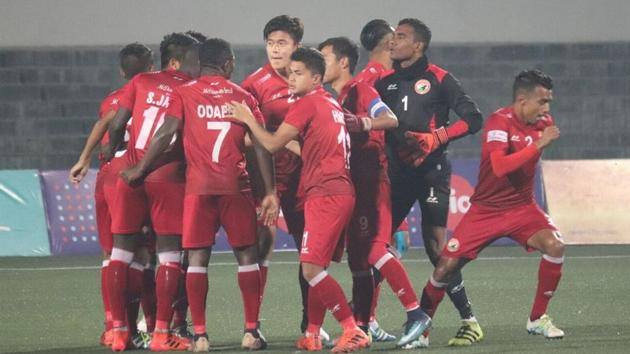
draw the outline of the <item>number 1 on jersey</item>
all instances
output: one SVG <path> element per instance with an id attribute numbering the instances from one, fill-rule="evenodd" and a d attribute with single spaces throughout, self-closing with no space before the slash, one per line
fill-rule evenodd
<path id="1" fill-rule="evenodd" d="M 404 111 L 407 111 L 408 109 L 408 97 L 407 95 L 402 99 L 403 107 Z"/>
<path id="2" fill-rule="evenodd" d="M 220 131 L 216 141 L 215 140 L 214 146 L 212 152 L 212 162 L 219 163 L 220 150 L 223 142 L 231 126 L 231 122 L 219 122 L 213 121 L 211 122 L 207 122 L 207 129 L 212 130 L 218 130 Z"/>

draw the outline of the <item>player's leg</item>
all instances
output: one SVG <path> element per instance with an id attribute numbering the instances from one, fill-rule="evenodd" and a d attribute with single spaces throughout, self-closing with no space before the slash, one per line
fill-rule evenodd
<path id="1" fill-rule="evenodd" d="M 449 210 L 451 169 L 450 162 L 446 159 L 425 171 L 422 182 L 418 189 L 418 198 L 422 214 L 422 227 L 425 250 L 431 262 L 436 265 L 440 257 L 440 253 L 446 244 L 447 234 L 447 221 Z M 479 326 L 473 313 L 471 304 L 467 296 L 461 272 L 457 272 L 451 277 L 447 290 L 447 294 L 459 313 L 462 323 L 459 332 L 471 326 L 475 328 Z M 453 346 L 458 344 L 457 334 L 450 342 Z M 481 341 L 481 336 L 477 339 Z"/>
<path id="2" fill-rule="evenodd" d="M 128 186 L 120 177 L 116 182 L 113 205 L 110 209 L 112 217 L 113 248 L 107 272 L 107 279 L 110 304 L 112 309 L 113 331 L 112 351 L 119 351 L 125 350 L 129 337 L 127 322 L 128 280 L 129 266 L 132 262 L 137 245 L 137 238 L 147 211 L 146 197 L 143 185 L 132 187 Z"/>
<path id="3" fill-rule="evenodd" d="M 553 324 L 550 317 L 546 314 L 548 305 L 557 288 L 561 278 L 564 255 L 564 243 L 557 229 L 548 216 L 534 205 L 524 208 L 520 220 L 527 220 L 527 224 L 513 236 L 522 243 L 523 239 L 527 238 L 526 245 L 529 249 L 539 250 L 542 254 L 538 274 L 538 284 L 533 306 L 526 326 L 529 334 L 542 334 L 547 338 L 560 338 L 564 337 L 564 332 Z"/>
<path id="4" fill-rule="evenodd" d="M 187 350 L 190 345 L 190 340 L 170 335 L 170 326 L 173 315 L 173 305 L 179 293 L 180 278 L 182 277 L 182 223 L 184 192 L 184 183 L 145 182 L 152 224 L 157 236 L 157 254 L 159 266 L 156 278 L 157 311 L 155 328 L 152 338 L 150 348 L 155 351 L 172 350 Z"/>
<path id="5" fill-rule="evenodd" d="M 181 271 L 181 275 L 179 283 L 177 297 L 173 305 L 174 310 L 172 323 L 171 324 L 172 334 L 190 339 L 192 336 L 188 329 L 188 324 L 186 319 L 189 305 L 186 289 L 186 280 L 189 263 L 188 253 L 184 250 L 183 253 Z"/>
<path id="6" fill-rule="evenodd" d="M 341 234 L 351 217 L 355 199 L 350 195 L 334 195 L 336 196 L 313 197 L 307 200 L 305 206 L 305 212 L 306 222 L 300 256 L 304 277 L 310 284 L 309 297 L 317 297 L 323 306 L 330 311 L 343 328 L 343 333 L 332 351 L 337 352 L 347 352 L 360 349 L 369 345 L 369 338 L 356 324 L 342 288 L 333 277 L 329 275 L 325 269 L 329 265 Z M 315 327 L 314 319 L 309 317 L 309 327 Z M 307 332 L 305 336 L 318 336 L 318 330 L 314 333 Z"/>
<path id="7" fill-rule="evenodd" d="M 225 229 L 228 240 L 233 249 L 238 265 L 237 279 L 242 298 L 245 319 L 244 328 L 244 333 L 241 345 L 243 349 L 256 350 L 265 349 L 267 344 L 259 329 L 259 316 L 262 295 L 261 278 L 259 263 L 258 245 L 256 239 L 256 210 L 254 198 L 251 193 L 240 193 L 242 194 L 220 196 L 218 205 L 221 223 Z"/>
<path id="8" fill-rule="evenodd" d="M 257 236 L 257 243 L 259 259 L 258 263 L 260 268 L 261 282 L 261 297 L 264 297 L 264 291 L 266 287 L 268 271 L 270 265 L 277 232 L 277 226 L 267 226 L 259 224 L 258 223 L 256 232 Z"/>
<path id="9" fill-rule="evenodd" d="M 215 235 L 219 228 L 218 196 L 189 195 L 184 196 L 184 204 L 182 246 L 188 252 L 189 264 L 186 277 L 186 288 L 193 326 L 193 339 L 191 345 L 194 352 L 208 351 L 209 346 L 208 336 L 206 330 L 206 304 L 208 289 L 208 268 L 212 247 L 215 241 Z"/>
<path id="10" fill-rule="evenodd" d="M 371 308 L 374 286 L 374 280 L 371 266 L 368 261 L 371 241 L 368 234 L 368 221 L 367 217 L 358 211 L 361 209 L 359 203 L 357 203 L 351 220 L 347 230 L 346 241 L 349 268 L 352 274 L 352 309 L 356 323 L 364 332 L 369 333 L 370 312 Z M 360 236 L 365 235 L 365 237 Z"/>
<path id="11" fill-rule="evenodd" d="M 113 246 L 113 236 L 111 232 L 111 217 L 105 195 L 103 182 L 98 180 L 103 179 L 102 175 L 103 171 L 99 171 L 97 179 L 94 197 L 95 197 L 95 210 L 98 235 L 102 253 L 101 282 L 101 295 L 104 311 L 104 321 L 105 329 L 100 338 L 100 344 L 106 346 L 111 346 L 112 338 L 112 318 L 111 309 L 108 292 L 107 271 Z"/>
<path id="12" fill-rule="evenodd" d="M 155 268 L 157 259 L 156 252 L 156 236 L 151 227 L 147 225 L 142 227 L 142 232 L 144 241 L 144 247 L 148 254 L 147 262 L 145 263 L 143 275 L 143 289 L 141 303 L 147 333 L 152 333 L 155 328 L 157 306 L 157 302 L 155 290 Z"/>

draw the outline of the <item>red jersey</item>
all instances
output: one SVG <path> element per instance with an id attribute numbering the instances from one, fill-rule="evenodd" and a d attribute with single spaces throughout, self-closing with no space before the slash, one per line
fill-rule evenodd
<path id="1" fill-rule="evenodd" d="M 352 152 L 350 156 L 350 165 L 353 178 L 360 178 L 361 176 L 372 175 L 378 171 L 381 175 L 381 177 L 387 179 L 387 159 L 385 153 L 385 142 L 384 131 L 371 131 L 367 132 L 350 133 Z M 341 106 L 359 117 L 364 117 L 375 118 L 379 113 L 389 108 L 382 101 L 379 95 L 374 88 L 363 82 L 358 82 L 352 79 L 342 89 L 337 99 Z"/>
<path id="2" fill-rule="evenodd" d="M 369 61 L 366 65 L 354 78 L 355 81 L 362 82 L 368 85 L 373 87 L 375 82 L 380 79 L 393 73 L 394 69 L 387 69 L 381 64 L 375 61 Z"/>
<path id="3" fill-rule="evenodd" d="M 231 111 L 227 104 L 233 101 L 245 102 L 262 125 L 263 118 L 256 101 L 248 92 L 232 82 L 220 76 L 202 76 L 175 89 L 166 115 L 183 121 L 183 145 L 187 164 L 186 173 L 186 194 L 215 195 L 236 194 L 249 189 L 249 184 L 244 153 L 245 149 L 245 136 L 248 130 L 245 125 L 231 118 Z"/>
<path id="4" fill-rule="evenodd" d="M 478 183 L 471 198 L 471 202 L 482 207 L 493 209 L 506 209 L 529 204 L 534 202 L 533 184 L 537 165 L 542 153 L 538 153 L 535 158 L 531 159 L 518 169 L 502 177 L 497 177 L 492 169 L 490 154 L 495 151 L 504 151 L 507 155 L 515 153 L 540 139 L 542 131 L 534 125 L 527 125 L 518 119 L 511 107 L 504 107 L 493 113 L 488 119 L 485 125 L 482 138 L 482 146 L 479 177 Z M 552 125 L 553 120 L 549 115 L 548 119 Z"/>
<path id="5" fill-rule="evenodd" d="M 300 179 L 299 196 L 308 198 L 314 196 L 329 195 L 354 194 L 354 189 L 351 181 L 349 167 L 350 140 L 345 128 L 344 115 L 341 107 L 322 86 L 307 94 L 292 105 L 285 119 L 285 123 L 292 125 L 300 131 L 300 137 L 302 141 L 302 155 L 303 167 Z"/>
<path id="6" fill-rule="evenodd" d="M 119 108 L 119 104 L 120 98 L 123 94 L 123 90 L 128 86 L 126 85 L 112 92 L 105 97 L 101 103 L 99 110 L 99 119 L 103 119 L 109 112 L 116 112 Z M 101 146 L 109 145 L 109 135 L 107 130 L 100 142 Z M 124 141 L 126 146 L 129 139 L 129 135 L 127 130 L 125 130 Z M 120 156 L 120 153 L 125 151 L 126 147 L 125 146 L 116 152 L 116 156 Z M 99 160 L 103 161 L 101 155 L 99 155 Z"/>
<path id="7" fill-rule="evenodd" d="M 274 132 L 283 122 L 291 104 L 296 101 L 296 97 L 290 94 L 287 81 L 282 77 L 272 68 L 270 64 L 267 64 L 262 67 L 247 77 L 242 83 L 242 87 L 253 95 L 259 103 L 261 111 L 264 117 L 267 130 Z M 301 164 L 300 157 L 285 149 L 282 149 L 275 154 L 276 174 L 278 181 L 285 181 Z M 278 186 L 279 189 L 283 189 L 282 182 Z"/>
<path id="8" fill-rule="evenodd" d="M 173 93 L 175 88 L 189 81 L 190 77 L 183 73 L 175 70 L 165 70 L 154 72 L 142 73 L 135 76 L 127 86 L 120 98 L 119 106 L 131 110 L 133 118 L 131 125 L 128 127 L 130 134 L 127 157 L 130 163 L 135 165 L 142 159 L 148 148 L 152 137 L 162 124 Z M 181 164 L 171 164 L 171 162 L 183 161 L 180 139 L 176 139 L 174 146 L 170 148 L 161 156 L 156 164 L 158 166 L 169 165 L 157 169 L 148 175 L 145 180 L 149 181 L 160 182 L 172 181 L 174 176 L 183 170 Z"/>

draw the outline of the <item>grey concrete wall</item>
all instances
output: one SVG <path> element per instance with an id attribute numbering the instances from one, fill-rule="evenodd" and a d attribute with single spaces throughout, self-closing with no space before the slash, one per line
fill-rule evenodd
<path id="1" fill-rule="evenodd" d="M 459 45 L 434 45 L 428 53 L 432 61 L 450 71 L 461 80 L 466 90 L 479 105 L 485 117 L 497 108 L 510 103 L 511 85 L 515 73 L 525 68 L 541 68 L 555 78 L 553 113 L 562 131 L 561 140 L 547 151 L 546 158 L 557 159 L 603 158 L 630 158 L 630 42 L 601 42 L 588 44 L 495 45 L 491 44 Z M 77 157 L 97 115 L 100 100 L 111 90 L 121 85 L 116 66 L 118 47 L 114 46 L 92 47 L 0 49 L 0 169 L 17 168 L 69 168 Z M 238 82 L 266 61 L 264 49 L 258 46 L 236 46 L 237 68 L 233 78 Z M 453 157 L 476 158 L 479 153 L 479 137 L 466 137 L 452 144 L 451 153 Z M 364 55 L 359 67 L 364 64 Z"/>
<path id="2" fill-rule="evenodd" d="M 226 39 L 236 44 L 260 44 L 262 40 L 262 27 L 271 17 L 284 13 L 302 18 L 305 24 L 305 42 L 317 42 L 328 37 L 342 35 L 357 39 L 361 27 L 372 18 L 382 18 L 395 23 L 403 17 L 417 17 L 423 19 L 433 29 L 436 43 L 515 43 L 618 41 L 630 41 L 630 1 L 624 0 L 377 0 L 197 0 L 177 1 L 155 0 L 0 0 L 0 46 L 42 46 L 123 44 L 132 41 L 157 43 L 165 32 L 193 29 Z"/>

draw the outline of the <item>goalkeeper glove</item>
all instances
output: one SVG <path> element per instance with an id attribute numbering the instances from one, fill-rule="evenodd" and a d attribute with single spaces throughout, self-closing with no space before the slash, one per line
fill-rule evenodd
<path id="1" fill-rule="evenodd" d="M 406 140 L 406 147 L 399 149 L 399 156 L 403 162 L 404 162 L 415 167 L 421 165 L 428 155 L 437 149 L 442 145 L 447 143 L 449 139 L 446 129 L 441 127 L 436 130 L 434 130 L 429 133 L 424 133 L 407 131 L 405 134 Z"/>
<path id="2" fill-rule="evenodd" d="M 344 118 L 345 124 L 348 132 L 352 132 L 353 133 L 370 131 L 372 128 L 372 120 L 368 117 L 359 117 L 353 114 L 349 113 L 345 113 Z"/>

